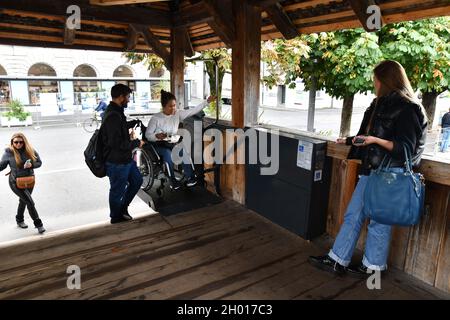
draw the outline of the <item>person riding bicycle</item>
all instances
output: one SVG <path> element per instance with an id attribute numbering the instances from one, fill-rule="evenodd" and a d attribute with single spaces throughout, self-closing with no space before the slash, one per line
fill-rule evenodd
<path id="1" fill-rule="evenodd" d="M 108 106 L 106 102 L 102 99 L 101 98 L 97 98 L 97 103 L 98 105 L 95 110 L 96 111 L 100 113 L 100 116 L 103 122 L 104 111 L 105 112 Z"/>
<path id="2" fill-rule="evenodd" d="M 212 101 L 212 97 L 209 97 L 208 100 L 203 102 L 194 108 L 186 110 L 177 110 L 176 102 L 176 98 L 172 93 L 161 90 L 161 97 L 162 111 L 154 115 L 149 122 L 145 135 L 148 141 L 155 143 L 155 149 L 162 159 L 168 166 L 171 183 L 171 188 L 174 190 L 181 188 L 181 184 L 176 180 L 174 172 L 172 156 L 172 149 L 166 144 L 156 143 L 159 141 L 163 141 L 170 136 L 177 134 L 180 122 L 200 112 Z M 195 186 L 197 183 L 197 178 L 193 169 L 192 163 L 186 163 L 183 159 L 183 171 L 187 180 L 185 184 L 189 187 Z"/>

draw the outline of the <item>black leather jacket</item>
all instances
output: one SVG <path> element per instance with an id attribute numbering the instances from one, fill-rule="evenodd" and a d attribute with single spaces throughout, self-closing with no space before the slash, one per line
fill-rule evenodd
<path id="1" fill-rule="evenodd" d="M 425 146 L 426 134 L 427 120 L 420 106 L 405 99 L 397 93 L 394 92 L 389 95 L 374 100 L 365 112 L 364 117 L 358 135 L 369 135 L 392 141 L 394 145 L 393 150 L 390 152 L 376 144 L 360 147 L 352 146 L 347 159 L 360 159 L 362 162 L 360 173 L 366 175 L 370 175 L 370 170 L 378 168 L 386 154 L 391 157 L 391 167 L 404 167 L 405 159 L 403 144 L 410 150 L 412 157 L 412 166 L 417 167 L 420 163 L 421 157 Z M 374 112 L 372 125 L 368 133 L 367 131 L 370 120 Z M 353 136 L 346 139 L 347 145 L 351 145 Z"/>

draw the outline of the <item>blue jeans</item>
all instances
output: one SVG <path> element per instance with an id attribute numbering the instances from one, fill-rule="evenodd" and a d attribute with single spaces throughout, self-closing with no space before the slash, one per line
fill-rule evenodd
<path id="1" fill-rule="evenodd" d="M 446 151 L 450 144 L 450 128 L 444 128 L 443 130 L 441 146 L 441 152 L 446 152 Z"/>
<path id="2" fill-rule="evenodd" d="M 165 163 L 167 163 L 169 167 L 169 173 L 171 178 L 173 179 L 175 178 L 174 171 L 174 166 L 171 153 L 172 153 L 172 150 L 168 148 L 159 146 L 155 146 L 155 149 Z M 185 159 L 183 158 L 183 172 L 186 178 L 193 178 L 194 176 L 194 171 L 191 163 Z M 183 156 L 183 150 L 182 149 L 179 156 Z"/>
<path id="3" fill-rule="evenodd" d="M 353 253 L 360 235 L 361 229 L 367 217 L 363 213 L 364 201 L 364 191 L 368 180 L 368 176 L 360 176 L 360 178 L 344 216 L 344 221 L 337 236 L 333 246 L 329 253 L 329 256 L 343 266 L 349 266 Z M 373 270 L 383 270 L 387 269 L 387 262 L 389 251 L 392 226 L 380 224 L 374 221 L 370 221 L 366 241 L 364 256 L 362 261 L 363 265 Z M 395 172 L 404 172 L 404 168 L 391 168 L 390 171 Z"/>
<path id="4" fill-rule="evenodd" d="M 106 165 L 107 176 L 109 177 L 110 183 L 109 201 L 110 209 L 110 218 L 120 218 L 130 204 L 142 185 L 143 179 L 138 169 L 135 161 L 131 161 L 127 164 L 115 164 L 107 162 Z"/>

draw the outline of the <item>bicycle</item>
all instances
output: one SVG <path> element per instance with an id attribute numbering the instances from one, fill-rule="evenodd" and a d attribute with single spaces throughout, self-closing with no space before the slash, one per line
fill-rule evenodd
<path id="1" fill-rule="evenodd" d="M 82 125 L 84 130 L 89 133 L 92 133 L 100 127 L 102 120 L 99 112 L 95 111 L 94 110 L 93 116 L 83 121 Z"/>

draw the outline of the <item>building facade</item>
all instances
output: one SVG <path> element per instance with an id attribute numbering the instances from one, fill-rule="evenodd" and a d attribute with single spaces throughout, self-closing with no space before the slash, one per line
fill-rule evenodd
<path id="1" fill-rule="evenodd" d="M 170 73 L 164 69 L 158 69 L 150 70 L 142 63 L 131 65 L 121 53 L 115 52 L 44 48 L 13 46 L 0 46 L 0 107 L 5 105 L 13 99 L 19 99 L 28 109 L 37 109 L 42 112 L 54 113 L 71 112 L 81 107 L 82 110 L 91 109 L 97 105 L 99 99 L 110 100 L 110 88 L 117 83 L 123 83 L 131 87 L 134 91 L 130 107 L 137 109 L 146 109 L 150 104 L 159 102 L 161 89 L 170 90 Z M 186 79 L 187 99 L 191 100 L 193 92 L 196 97 L 203 97 L 203 66 L 199 65 L 191 66 L 186 71 Z"/>

